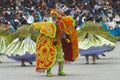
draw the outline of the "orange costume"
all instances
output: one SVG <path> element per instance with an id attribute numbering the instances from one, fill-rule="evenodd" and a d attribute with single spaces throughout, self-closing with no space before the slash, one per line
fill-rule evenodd
<path id="1" fill-rule="evenodd" d="M 57 51 L 55 45 L 52 43 L 54 43 L 54 39 L 56 36 L 56 27 L 53 23 L 49 22 L 39 22 L 31 24 L 35 27 L 33 28 L 40 29 L 40 34 L 37 39 L 36 46 L 36 70 L 37 72 L 41 72 L 45 70 L 50 68 L 55 63 L 56 59 L 56 55 Z"/>
<path id="2" fill-rule="evenodd" d="M 70 61 L 75 61 L 77 58 L 79 54 L 78 45 L 77 37 L 75 27 L 74 26 L 75 22 L 73 18 L 71 17 L 73 16 L 63 16 L 62 19 L 61 19 L 66 27 L 66 29 L 69 34 L 67 37 L 70 41 L 70 43 L 66 42 L 65 38 L 64 40 L 63 38 L 62 41 L 63 50 L 65 54 L 64 53 L 65 60 Z"/>
<path id="3" fill-rule="evenodd" d="M 56 26 L 51 22 L 39 22 L 31 24 L 37 29 L 40 29 L 40 35 L 38 37 L 36 44 L 36 71 L 38 72 L 42 72 L 46 70 L 47 70 L 47 76 L 52 76 L 51 69 L 52 67 L 55 63 L 57 60 L 59 63 L 59 70 L 58 75 L 65 75 L 65 73 L 63 71 L 64 58 L 66 58 L 65 56 L 71 55 L 69 56 L 71 56 L 69 60 L 70 61 L 74 61 L 78 56 L 78 49 L 77 38 L 76 33 L 74 27 L 74 22 L 72 18 L 73 17 L 67 16 L 66 17 L 58 18 L 57 18 L 56 22 Z M 66 39 L 70 40 L 70 43 L 68 40 L 66 43 L 66 45 L 70 44 L 71 47 L 69 50 L 65 48 L 63 46 L 65 45 L 61 44 L 62 39 L 66 41 Z M 67 50 L 69 51 L 70 50 L 70 53 L 66 53 L 67 51 Z M 65 36 L 68 35 L 69 37 Z M 64 50 L 62 49 L 64 48 Z"/>

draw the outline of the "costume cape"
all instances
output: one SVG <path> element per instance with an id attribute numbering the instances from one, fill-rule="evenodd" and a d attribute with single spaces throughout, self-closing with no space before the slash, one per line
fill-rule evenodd
<path id="1" fill-rule="evenodd" d="M 66 32 L 69 33 L 67 36 L 70 41 L 70 43 L 69 43 L 64 39 L 62 39 L 62 43 L 64 54 L 65 60 L 70 61 L 75 61 L 77 58 L 79 54 L 78 46 L 78 42 L 76 32 L 74 25 L 75 22 L 73 18 L 71 17 L 73 16 L 64 16 L 63 15 L 62 20 L 66 28 Z"/>
<path id="2" fill-rule="evenodd" d="M 56 33 L 56 26 L 51 22 L 36 22 L 38 23 L 33 23 L 32 26 L 37 29 L 40 29 L 40 33 L 37 39 L 36 46 L 36 70 L 37 72 L 41 72 L 42 70 L 46 70 L 52 67 L 54 64 L 56 60 L 56 56 L 57 52 L 55 45 L 53 44 Z"/>

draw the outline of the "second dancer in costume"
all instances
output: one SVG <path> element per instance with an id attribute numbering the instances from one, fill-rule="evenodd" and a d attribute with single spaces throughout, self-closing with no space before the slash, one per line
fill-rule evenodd
<path id="1" fill-rule="evenodd" d="M 17 31 L 12 34 L 11 38 L 15 38 L 14 39 L 8 46 L 4 51 L 4 52 L 7 56 L 7 57 L 19 62 L 21 62 L 21 66 L 25 66 L 25 62 L 29 62 L 32 66 L 32 62 L 35 61 L 36 56 L 34 55 L 36 54 L 35 47 L 35 41 L 32 40 L 32 35 L 30 31 L 30 29 L 28 25 L 24 25 L 20 27 Z M 37 35 L 36 33 L 35 35 Z"/>
<path id="2" fill-rule="evenodd" d="M 110 51 L 114 49 L 116 40 L 114 40 L 114 37 L 113 37 L 107 32 L 103 29 L 99 23 L 95 23 L 91 21 L 87 21 L 84 25 L 84 27 L 78 30 L 78 38 L 79 44 L 80 54 L 81 56 L 85 56 L 86 60 L 86 64 L 89 64 L 89 56 L 92 56 L 93 62 L 93 64 L 96 64 L 95 57 L 96 59 L 96 56 L 101 54 L 107 51 Z"/>

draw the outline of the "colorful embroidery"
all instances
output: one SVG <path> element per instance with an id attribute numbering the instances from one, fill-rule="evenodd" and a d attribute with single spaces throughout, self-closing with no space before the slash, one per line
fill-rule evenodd
<path id="1" fill-rule="evenodd" d="M 37 29 L 40 29 L 40 33 L 41 33 L 51 38 L 55 38 L 56 32 L 56 26 L 51 22 L 39 22 L 31 24 Z"/>
<path id="2" fill-rule="evenodd" d="M 36 57 L 37 63 L 36 61 L 36 66 L 37 70 L 40 69 L 48 69 L 53 66 L 56 60 L 56 55 L 57 53 L 56 48 L 53 44 L 53 38 L 50 38 L 46 36 L 44 36 L 40 34 L 37 41 L 36 46 L 37 46 L 36 49 L 37 50 L 36 53 L 37 51 Z"/>

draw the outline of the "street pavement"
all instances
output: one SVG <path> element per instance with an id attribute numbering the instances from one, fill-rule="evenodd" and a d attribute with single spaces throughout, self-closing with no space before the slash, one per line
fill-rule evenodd
<path id="1" fill-rule="evenodd" d="M 90 57 L 90 64 L 85 64 L 85 58 L 80 56 L 79 57 L 75 62 L 71 62 L 70 64 L 65 64 L 64 67 L 64 72 L 68 75 L 64 76 L 59 76 L 57 75 L 58 71 L 58 64 L 54 64 L 56 65 L 52 68 L 53 77 L 46 77 L 46 74 L 44 73 L 39 73 L 35 71 L 35 61 L 32 66 L 28 63 L 25 64 L 28 66 L 24 67 L 20 67 L 21 63 L 13 61 L 14 60 L 9 59 L 5 56 L 1 56 L 0 59 L 1 62 L 2 60 L 2 63 L 0 63 L 0 80 L 120 80 L 120 42 L 117 42 L 116 48 L 112 51 L 111 52 L 107 52 L 105 53 L 106 55 L 105 57 L 101 56 L 99 57 L 102 59 L 98 59 L 96 60 L 97 64 L 92 64 L 92 61 Z"/>

